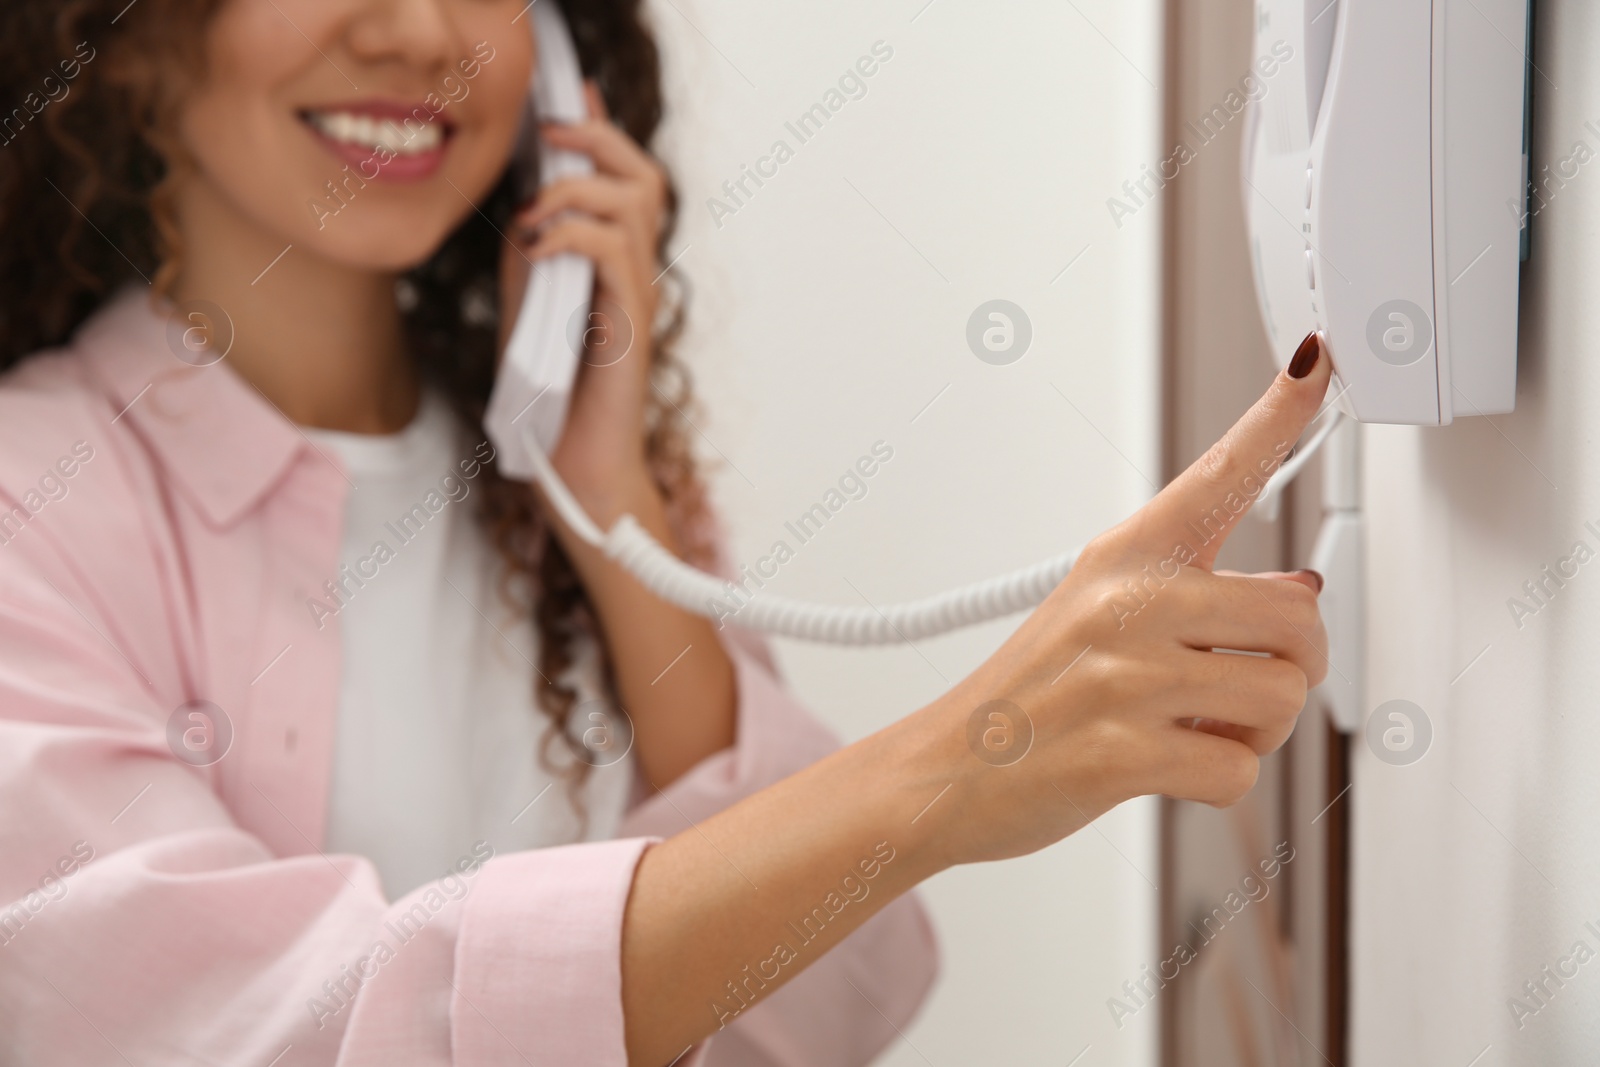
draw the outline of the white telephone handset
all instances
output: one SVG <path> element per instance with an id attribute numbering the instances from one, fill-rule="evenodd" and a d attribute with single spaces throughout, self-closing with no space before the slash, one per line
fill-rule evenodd
<path id="1" fill-rule="evenodd" d="M 579 367 L 584 329 L 570 330 L 571 322 L 585 323 L 594 285 L 594 266 L 587 257 L 564 252 L 538 264 L 531 270 L 519 315 L 511 333 L 485 416 L 485 427 L 495 447 L 500 471 L 511 478 L 531 479 L 538 473 L 525 438 L 528 433 L 545 453 L 553 449 L 562 431 Z M 588 117 L 577 50 L 554 0 L 541 0 L 531 6 L 532 21 L 537 40 L 537 64 L 519 152 L 538 157 L 518 159 L 525 173 L 537 169 L 541 187 L 561 179 L 592 174 L 592 161 L 583 154 L 550 147 L 537 137 L 538 121 L 579 122 Z"/>

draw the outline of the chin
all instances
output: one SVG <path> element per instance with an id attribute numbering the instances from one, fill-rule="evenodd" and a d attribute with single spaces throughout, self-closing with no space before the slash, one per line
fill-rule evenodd
<path id="1" fill-rule="evenodd" d="M 314 233 L 303 246 L 307 251 L 345 267 L 382 272 L 405 272 L 423 264 L 435 254 L 462 221 L 459 216 L 433 225 L 422 221 L 413 212 L 372 213 L 360 221 L 351 219 L 335 233 Z"/>

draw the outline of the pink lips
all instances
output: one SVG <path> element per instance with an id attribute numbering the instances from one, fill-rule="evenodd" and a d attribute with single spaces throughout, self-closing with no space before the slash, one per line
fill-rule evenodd
<path id="1" fill-rule="evenodd" d="M 345 113 L 377 120 L 391 119 L 401 126 L 409 118 L 414 126 L 437 125 L 443 135 L 438 147 L 427 151 L 402 154 L 386 153 L 361 145 L 335 140 L 324 133 L 304 114 L 302 119 L 318 142 L 363 178 L 370 181 L 414 182 L 431 177 L 441 166 L 454 131 L 454 125 L 442 115 L 435 115 L 421 103 L 410 104 L 378 100 L 315 109 L 324 113 Z"/>

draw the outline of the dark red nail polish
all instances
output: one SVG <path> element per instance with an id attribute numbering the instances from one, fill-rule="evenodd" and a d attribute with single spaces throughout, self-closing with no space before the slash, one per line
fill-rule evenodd
<path id="1" fill-rule="evenodd" d="M 1314 331 L 1308 334 L 1297 349 L 1287 368 L 1287 374 L 1293 379 L 1302 379 L 1308 375 L 1315 366 L 1321 354 L 1321 344 L 1317 333 Z"/>
<path id="2" fill-rule="evenodd" d="M 1318 571 L 1304 567 L 1301 572 L 1308 575 L 1315 579 L 1318 595 L 1323 591 L 1325 584 L 1325 579 Z"/>

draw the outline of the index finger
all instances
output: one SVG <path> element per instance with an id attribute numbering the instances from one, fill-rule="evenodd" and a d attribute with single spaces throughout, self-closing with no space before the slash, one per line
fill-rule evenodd
<path id="1" fill-rule="evenodd" d="M 1175 545 L 1188 545 L 1191 564 L 1210 570 L 1228 534 L 1247 511 L 1317 413 L 1333 370 L 1321 335 L 1314 332 L 1304 339 L 1286 369 L 1280 372 L 1266 392 L 1224 436 L 1135 515 L 1130 532 L 1137 541 L 1155 549 L 1170 549 Z"/>

